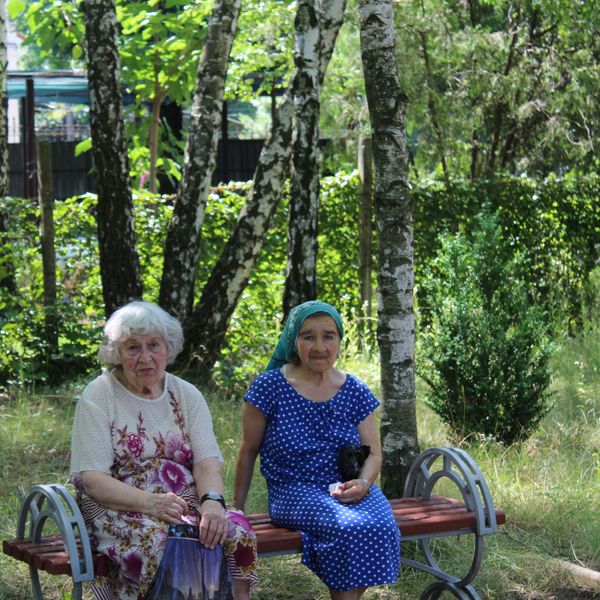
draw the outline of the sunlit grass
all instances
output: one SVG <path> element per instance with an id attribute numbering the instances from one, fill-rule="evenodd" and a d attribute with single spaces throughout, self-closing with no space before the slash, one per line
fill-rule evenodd
<path id="1" fill-rule="evenodd" d="M 555 406 L 532 437 L 524 443 L 510 447 L 475 440 L 465 447 L 475 459 L 485 475 L 495 502 L 507 514 L 507 525 L 496 535 L 488 538 L 484 563 L 475 585 L 482 598 L 503 600 L 513 588 L 525 589 L 543 599 L 545 591 L 573 583 L 555 561 L 559 557 L 600 571 L 600 370 L 599 330 L 590 329 L 582 339 L 564 341 L 553 365 Z M 51 394 L 17 392 L 0 398 L 0 537 L 14 537 L 19 496 L 34 483 L 68 482 L 70 433 L 75 398 L 82 384 Z M 328 596 L 324 587 L 300 562 L 298 555 L 261 560 L 257 600 L 325 600 Z M 207 394 L 217 435 L 225 458 L 224 473 L 227 489 L 231 492 L 241 432 L 242 393 L 217 390 Z M 24 565 L 0 554 L 0 600 L 30 598 L 28 572 Z M 351 338 L 340 360 L 340 367 L 361 377 L 378 396 L 379 366 L 376 353 L 361 354 Z M 431 579 L 425 575 L 406 570 L 397 585 L 370 589 L 364 599 L 414 600 Z M 417 402 L 420 448 L 458 444 L 437 416 L 421 403 Z M 470 542 L 449 540 L 436 543 L 440 548 L 451 544 L 452 550 L 446 554 L 455 564 L 458 572 L 468 569 Z M 257 466 L 247 508 L 248 512 L 265 511 L 267 504 L 266 487 Z M 69 586 L 66 578 L 49 577 L 44 579 L 48 599 L 64 598 Z M 423 383 L 417 381 L 417 398 L 422 397 Z"/>

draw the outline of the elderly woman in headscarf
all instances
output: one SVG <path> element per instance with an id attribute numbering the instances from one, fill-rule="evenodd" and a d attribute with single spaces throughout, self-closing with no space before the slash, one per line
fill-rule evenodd
<path id="1" fill-rule="evenodd" d="M 243 415 L 243 438 L 237 462 L 233 504 L 243 510 L 251 480 L 256 457 L 260 452 L 260 468 L 268 486 L 270 516 L 277 525 L 301 531 L 303 543 L 302 562 L 324 582 L 333 600 L 358 600 L 368 586 L 394 583 L 398 576 L 400 552 L 400 536 L 388 501 L 375 483 L 382 461 L 376 426 L 375 410 L 379 403 L 366 385 L 356 377 L 335 367 L 344 331 L 340 315 L 332 305 L 318 301 L 310 301 L 296 307 L 291 311 L 266 372 L 255 380 L 246 394 Z M 340 448 L 348 446 L 370 446 L 370 452 L 357 473 L 345 481 L 340 469 L 339 458 Z"/>
<path id="2" fill-rule="evenodd" d="M 205 399 L 195 386 L 165 371 L 183 347 L 183 335 L 180 323 L 158 306 L 147 302 L 134 301 L 117 310 L 106 322 L 100 356 L 109 369 L 88 384 L 77 403 L 72 432 L 71 469 L 80 507 L 90 534 L 94 549 L 109 556 L 111 567 L 107 576 L 98 578 L 91 584 L 95 597 L 103 599 L 136 600 L 156 597 L 162 584 L 177 588 L 188 598 L 206 599 L 207 575 L 199 561 L 203 555 L 200 548 L 214 549 L 222 543 L 233 583 L 234 599 L 247 600 L 256 578 L 256 538 L 248 522 L 241 513 L 226 510 L 221 466 L 223 458 L 213 432 L 211 416 Z M 175 547 L 183 553 L 171 556 L 173 564 L 163 562 L 168 535 L 184 536 Z M 169 598 L 177 597 L 176 591 L 169 589 Z"/>

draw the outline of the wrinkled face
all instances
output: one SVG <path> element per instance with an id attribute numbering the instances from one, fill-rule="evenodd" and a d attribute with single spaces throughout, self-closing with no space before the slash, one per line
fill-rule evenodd
<path id="1" fill-rule="evenodd" d="M 122 371 L 129 389 L 140 395 L 156 395 L 162 393 L 162 387 L 168 356 L 167 344 L 159 334 L 150 334 L 146 335 L 132 334 L 128 339 L 118 345 Z"/>
<path id="2" fill-rule="evenodd" d="M 296 343 L 296 347 L 301 366 L 313 371 L 322 372 L 334 366 L 340 347 L 340 335 L 334 320 L 326 314 L 316 314 L 306 319 L 302 325 Z"/>

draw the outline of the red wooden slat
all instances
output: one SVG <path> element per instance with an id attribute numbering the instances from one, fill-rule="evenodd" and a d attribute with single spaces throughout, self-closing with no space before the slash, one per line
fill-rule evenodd
<path id="1" fill-rule="evenodd" d="M 476 526 L 474 514 L 466 509 L 465 505 L 458 500 L 436 496 L 426 501 L 415 498 L 394 499 L 390 503 L 397 523 L 403 536 L 413 536 L 456 532 L 466 530 L 474 530 Z M 3 553 L 29 564 L 34 564 L 40 569 L 53 574 L 71 574 L 69 560 L 59 536 L 49 536 L 36 545 L 27 540 L 3 540 Z M 260 513 L 247 516 L 256 531 L 259 554 L 293 551 L 301 551 L 301 533 L 272 525 L 268 514 Z M 95 575 L 103 575 L 107 574 L 108 560 L 105 555 L 94 554 Z M 499 525 L 505 524 L 505 513 L 496 509 L 496 520 Z"/>
<path id="2" fill-rule="evenodd" d="M 68 555 L 64 552 L 44 552 L 30 553 L 31 561 L 27 560 L 27 564 L 32 564 L 40 570 L 42 570 L 54 575 L 71 575 L 71 570 Z"/>

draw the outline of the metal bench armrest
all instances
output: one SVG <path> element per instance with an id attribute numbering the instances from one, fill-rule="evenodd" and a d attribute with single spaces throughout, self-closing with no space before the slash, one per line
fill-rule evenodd
<path id="1" fill-rule="evenodd" d="M 470 569 L 461 577 L 452 575 L 441 568 L 435 557 L 428 539 L 418 540 L 426 562 L 401 557 L 401 563 L 422 570 L 440 579 L 426 588 L 421 595 L 421 600 L 431 600 L 439 597 L 443 590 L 448 590 L 456 597 L 469 600 L 479 600 L 479 595 L 470 584 L 479 571 L 483 557 L 485 535 L 495 533 L 497 529 L 496 513 L 486 480 L 473 458 L 464 450 L 451 447 L 443 448 L 431 448 L 422 452 L 412 464 L 405 484 L 404 497 L 417 497 L 427 501 L 432 495 L 436 484 L 443 479 L 448 479 L 457 487 L 467 508 L 473 513 L 475 520 L 475 544 Z"/>
<path id="2" fill-rule="evenodd" d="M 419 497 L 425 499 L 431 497 L 435 486 L 443 477 L 452 481 L 460 492 L 467 508 L 473 512 L 476 520 L 477 535 L 494 534 L 497 530 L 496 514 L 492 498 L 485 477 L 472 457 L 462 449 L 451 447 L 431 448 L 422 452 L 412 464 L 405 484 L 404 497 Z M 441 458 L 441 464 L 434 464 Z"/>
<path id="3" fill-rule="evenodd" d="M 34 485 L 23 498 L 21 503 L 17 525 L 17 537 L 21 539 L 29 538 L 34 542 L 39 542 L 42 537 L 44 527 L 49 518 L 58 526 L 65 548 L 70 560 L 73 582 L 76 583 L 94 580 L 94 569 L 91 546 L 88 533 L 81 513 L 71 493 L 63 486 L 59 484 Z"/>

